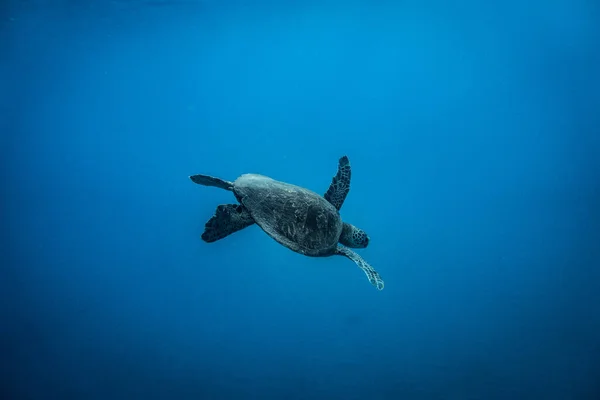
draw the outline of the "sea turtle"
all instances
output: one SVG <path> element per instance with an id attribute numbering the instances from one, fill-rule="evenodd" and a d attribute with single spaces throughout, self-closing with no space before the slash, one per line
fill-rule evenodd
<path id="1" fill-rule="evenodd" d="M 320 257 L 335 255 L 343 255 L 355 262 L 366 274 L 371 284 L 381 291 L 384 287 L 384 282 L 376 271 L 356 253 L 349 248 L 365 248 L 369 243 L 369 237 L 364 231 L 342 220 L 339 211 L 350 189 L 351 168 L 348 157 L 344 156 L 339 159 L 338 170 L 324 196 L 304 188 L 256 174 L 243 174 L 233 182 L 205 175 L 192 175 L 189 179 L 198 184 L 217 187 L 233 192 L 239 204 L 223 204 L 218 206 L 214 215 L 205 225 L 205 229 L 201 237 L 206 242 L 214 242 L 244 228 L 256 223 L 270 236 L 284 246 L 294 251 L 307 256 Z"/>

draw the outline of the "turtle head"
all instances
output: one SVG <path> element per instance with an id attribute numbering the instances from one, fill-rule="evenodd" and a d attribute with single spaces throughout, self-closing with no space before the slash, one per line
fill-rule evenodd
<path id="1" fill-rule="evenodd" d="M 364 248 L 368 246 L 369 242 L 369 238 L 366 232 L 356 227 L 351 224 L 344 222 L 341 234 L 339 239 L 339 243 L 348 247 L 353 248 Z"/>

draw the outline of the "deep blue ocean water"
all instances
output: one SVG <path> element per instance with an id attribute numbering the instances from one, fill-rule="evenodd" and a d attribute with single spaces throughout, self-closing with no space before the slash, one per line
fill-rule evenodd
<path id="1" fill-rule="evenodd" d="M 0 125 L 1 173 L 0 366 L 2 399 L 217 399 L 600 400 L 600 5 L 593 1 L 320 1 L 7 1 L 0 4 Z M 209 245 L 199 237 L 218 204 L 236 202 L 231 192 L 194 185 L 187 176 L 202 173 L 232 180 L 244 172 L 259 173 L 325 193 L 341 156 L 348 155 L 353 166 L 352 188 L 341 212 L 343 218 L 369 232 L 371 245 L 357 251 L 380 272 L 387 286 L 378 292 L 352 262 L 344 257 L 308 258 L 280 246 L 255 225 Z"/>

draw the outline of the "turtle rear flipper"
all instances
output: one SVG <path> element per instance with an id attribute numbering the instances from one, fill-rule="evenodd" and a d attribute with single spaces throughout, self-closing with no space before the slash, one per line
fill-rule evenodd
<path id="1" fill-rule="evenodd" d="M 337 245 L 336 254 L 345 256 L 355 262 L 357 266 L 363 270 L 369 280 L 369 282 L 379 290 L 383 290 L 384 286 L 384 282 L 376 270 L 370 265 L 359 255 L 350 249 L 341 245 Z"/>
<path id="2" fill-rule="evenodd" d="M 233 204 L 224 204 L 217 207 L 215 214 L 205 225 L 205 229 L 201 237 L 204 241 L 209 243 L 214 242 L 253 224 L 255 222 L 247 209 L 241 205 Z"/>
<path id="3" fill-rule="evenodd" d="M 213 177 L 206 175 L 199 174 L 190 176 L 190 179 L 195 183 L 206 186 L 211 186 L 220 188 L 231 191 L 233 190 L 233 183 L 219 178 Z"/>
<path id="4" fill-rule="evenodd" d="M 343 156 L 339 161 L 337 174 L 333 178 L 330 186 L 324 196 L 327 201 L 329 202 L 339 211 L 350 189 L 351 171 L 349 160 L 347 156 Z"/>

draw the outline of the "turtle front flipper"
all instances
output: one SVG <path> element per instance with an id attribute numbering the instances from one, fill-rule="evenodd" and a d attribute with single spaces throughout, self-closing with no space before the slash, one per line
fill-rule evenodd
<path id="1" fill-rule="evenodd" d="M 253 224 L 255 222 L 250 213 L 244 206 L 236 204 L 224 204 L 217 207 L 215 214 L 205 225 L 205 229 L 201 237 L 204 241 L 209 243 L 214 242 Z"/>
<path id="2" fill-rule="evenodd" d="M 337 174 L 333 178 L 330 186 L 324 196 L 326 200 L 330 203 L 339 211 L 350 189 L 351 171 L 349 160 L 347 156 L 343 156 L 339 161 Z"/>
<path id="3" fill-rule="evenodd" d="M 355 262 L 357 266 L 363 270 L 369 280 L 369 282 L 379 290 L 383 290 L 384 286 L 384 282 L 376 270 L 370 265 L 359 255 L 350 249 L 342 245 L 338 245 L 336 250 L 336 254 L 345 256 Z"/>

